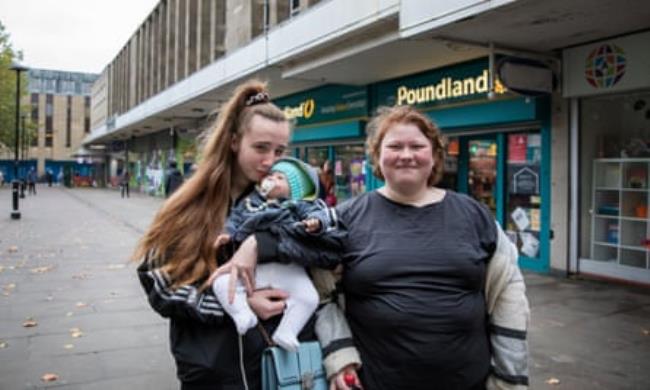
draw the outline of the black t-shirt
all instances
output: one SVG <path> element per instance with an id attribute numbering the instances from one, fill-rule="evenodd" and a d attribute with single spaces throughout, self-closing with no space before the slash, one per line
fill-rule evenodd
<path id="1" fill-rule="evenodd" d="M 482 205 L 467 196 L 448 191 L 442 201 L 421 207 L 400 204 L 392 201 L 377 192 L 368 193 L 339 207 L 340 219 L 349 229 L 343 286 L 346 297 L 346 313 L 363 362 L 362 379 L 366 389 L 468 389 L 481 386 L 488 373 L 490 357 L 487 331 L 484 286 L 486 264 L 496 248 L 497 233 L 493 217 Z"/>

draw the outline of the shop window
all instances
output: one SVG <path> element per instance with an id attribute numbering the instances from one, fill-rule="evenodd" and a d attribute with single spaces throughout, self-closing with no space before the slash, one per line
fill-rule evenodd
<path id="1" fill-rule="evenodd" d="M 322 166 L 329 157 L 329 149 L 326 145 L 321 147 L 306 147 L 306 161 L 314 167 L 318 168 L 322 167 Z"/>
<path id="2" fill-rule="evenodd" d="M 506 232 L 509 237 L 517 246 L 521 254 L 530 258 L 538 258 L 540 246 L 541 214 L 541 134 L 537 132 L 507 134 L 507 171 L 506 183 L 507 187 L 506 196 Z"/>
<path id="3" fill-rule="evenodd" d="M 437 186 L 438 187 L 456 191 L 458 188 L 458 168 L 459 152 L 460 146 L 458 137 L 445 137 L 444 139 L 446 146 L 446 151 L 445 155 L 443 176 Z"/>
<path id="4" fill-rule="evenodd" d="M 579 258 L 587 260 L 592 260 L 604 266 L 617 268 L 617 275 L 632 279 L 641 270 L 650 271 L 650 217 L 648 211 L 650 197 L 650 92 L 596 97 L 582 100 L 580 110 L 580 148 L 579 167 L 580 235 Z"/>
<path id="5" fill-rule="evenodd" d="M 335 158 L 334 165 L 335 191 L 338 202 L 342 201 L 363 193 L 366 191 L 366 167 L 365 150 L 363 144 L 357 145 L 343 145 L 334 147 L 334 152 Z"/>
<path id="6" fill-rule="evenodd" d="M 496 217 L 497 199 L 496 189 L 497 167 L 497 144 L 495 139 L 474 139 L 468 141 L 469 157 L 468 182 L 470 195 L 480 202 L 486 205 Z"/>

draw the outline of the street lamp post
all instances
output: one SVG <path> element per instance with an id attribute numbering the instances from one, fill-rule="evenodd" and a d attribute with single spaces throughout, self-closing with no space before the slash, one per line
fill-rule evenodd
<path id="1" fill-rule="evenodd" d="M 23 161 L 25 164 L 27 161 L 25 154 L 25 116 L 23 113 L 21 116 L 21 126 L 20 137 L 21 139 L 20 144 L 21 154 L 20 161 Z M 23 199 L 25 198 L 25 189 L 27 184 L 26 182 L 26 178 L 21 179 L 20 194 L 20 198 Z"/>
<path id="2" fill-rule="evenodd" d="M 21 218 L 21 214 L 19 210 L 19 189 L 20 183 L 18 179 L 19 151 L 19 130 L 20 122 L 19 124 L 20 110 L 20 73 L 29 69 L 21 64 L 14 62 L 10 69 L 16 71 L 16 90 L 15 129 L 15 143 L 14 166 L 14 177 L 12 183 L 12 201 L 13 209 L 11 213 L 11 218 L 16 220 Z"/>

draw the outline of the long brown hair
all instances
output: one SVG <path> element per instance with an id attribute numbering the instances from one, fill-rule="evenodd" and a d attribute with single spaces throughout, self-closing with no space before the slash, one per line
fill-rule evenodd
<path id="1" fill-rule="evenodd" d="M 380 179 L 384 181 L 384 177 L 379 165 L 379 160 L 381 149 L 381 144 L 386 134 L 394 125 L 399 123 L 415 125 L 431 143 L 434 165 L 427 181 L 427 186 L 433 186 L 439 182 L 442 177 L 444 169 L 444 162 L 445 146 L 439 128 L 427 117 L 416 109 L 410 106 L 404 105 L 403 106 L 385 107 L 379 107 L 376 114 L 367 125 L 367 148 L 373 164 L 373 174 Z"/>
<path id="2" fill-rule="evenodd" d="M 231 98 L 221 109 L 215 125 L 205 140 L 202 153 L 202 159 L 193 175 L 163 204 L 147 231 L 141 239 L 132 257 L 136 261 L 143 259 L 146 254 L 156 267 L 161 267 L 171 279 L 173 287 L 200 282 L 206 279 L 217 268 L 216 253 L 213 243 L 223 228 L 229 207 L 233 178 L 233 166 L 236 162 L 236 157 L 231 148 L 234 137 L 241 137 L 248 128 L 252 118 L 257 114 L 276 122 L 288 121 L 283 112 L 276 106 L 269 102 L 265 83 L 253 79 L 236 88 Z"/>

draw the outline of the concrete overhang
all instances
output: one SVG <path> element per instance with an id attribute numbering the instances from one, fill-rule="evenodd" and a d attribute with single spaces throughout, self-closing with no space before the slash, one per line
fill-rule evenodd
<path id="1" fill-rule="evenodd" d="M 650 28 L 650 3 L 646 0 L 453 0 L 442 2 L 424 2 L 416 0 L 364 0 L 354 1 L 333 0 L 321 3 L 234 51 L 116 118 L 110 131 L 105 126 L 94 130 L 83 144 L 104 143 L 158 131 L 171 127 L 192 127 L 223 103 L 238 83 L 253 76 L 268 81 L 275 98 L 331 83 L 363 85 L 482 57 L 488 54 L 487 43 L 494 42 L 496 49 L 511 49 L 558 56 L 561 48 L 607 37 Z"/>
<path id="2" fill-rule="evenodd" d="M 437 39 L 468 43 L 474 43 L 485 46 L 492 41 L 496 47 L 543 53 L 559 53 L 560 49 L 613 36 L 621 35 L 650 28 L 650 2 L 646 0 L 568 0 L 468 1 L 453 0 L 448 3 L 473 3 L 471 8 L 459 8 L 457 12 L 443 14 L 437 18 L 432 13 L 418 23 L 413 21 L 401 26 L 401 33 L 404 38 Z M 403 3 L 412 3 L 416 0 L 404 0 Z"/>

